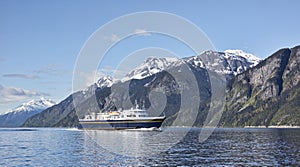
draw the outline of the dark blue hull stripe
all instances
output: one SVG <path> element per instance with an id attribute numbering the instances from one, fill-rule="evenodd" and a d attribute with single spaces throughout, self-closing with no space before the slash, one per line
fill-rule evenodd
<path id="1" fill-rule="evenodd" d="M 140 121 L 134 120 L 130 120 L 126 121 L 122 120 L 117 121 L 113 120 L 103 121 L 89 121 L 79 122 L 79 124 L 78 128 L 81 129 L 129 129 L 144 128 L 148 128 L 155 127 L 159 128 L 161 125 L 163 121 L 162 119 L 160 120 L 138 120 Z"/>

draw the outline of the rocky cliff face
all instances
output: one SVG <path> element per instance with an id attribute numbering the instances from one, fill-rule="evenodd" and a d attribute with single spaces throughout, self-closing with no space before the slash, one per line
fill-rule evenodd
<path id="1" fill-rule="evenodd" d="M 223 116 L 221 125 L 230 126 L 253 126 L 262 125 L 266 126 L 273 125 L 299 125 L 300 121 L 296 119 L 300 116 L 298 111 L 300 107 L 300 103 L 296 103 L 299 99 L 297 92 L 299 92 L 298 88 L 299 86 L 299 72 L 300 72 L 298 64 L 300 60 L 300 51 L 299 46 L 291 49 L 281 49 L 255 67 L 235 77 L 228 85 L 226 110 Z"/>
<path id="2" fill-rule="evenodd" d="M 298 85 L 300 80 L 300 47 L 296 47 L 292 49 L 291 48 L 291 52 L 289 62 L 287 65 L 282 77 L 285 82 L 283 84 L 283 91 L 286 91 L 294 88 L 294 86 Z"/>

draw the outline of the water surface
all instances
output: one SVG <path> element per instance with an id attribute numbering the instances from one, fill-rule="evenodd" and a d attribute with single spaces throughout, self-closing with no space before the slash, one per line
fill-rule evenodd
<path id="1" fill-rule="evenodd" d="M 153 148 L 163 148 L 163 144 L 175 138 L 179 138 L 184 130 L 180 128 L 175 128 L 167 129 L 168 135 L 158 135 L 163 132 L 133 131 L 91 131 L 87 132 L 74 129 L 30 128 L 2 129 L 0 131 L 0 166 L 110 166 L 162 166 L 166 165 L 175 166 L 236 166 L 240 165 L 247 166 L 300 166 L 300 129 L 216 129 L 212 135 L 203 143 L 199 142 L 199 134 L 202 129 L 192 128 L 180 142 L 172 146 L 165 151 L 155 154 Z M 155 141 L 151 143 L 145 143 L 146 139 L 154 136 Z M 136 156 L 132 156 L 131 152 L 137 152 Z M 120 150 L 119 154 L 115 152 Z"/>

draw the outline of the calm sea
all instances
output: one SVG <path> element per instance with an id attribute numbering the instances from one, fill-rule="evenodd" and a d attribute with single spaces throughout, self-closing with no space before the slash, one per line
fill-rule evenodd
<path id="1" fill-rule="evenodd" d="M 183 134 L 182 128 L 177 128 L 165 129 L 161 132 L 153 131 L 82 131 L 74 129 L 46 129 L 42 128 L 32 129 L 25 128 L 9 129 L 2 128 L 0 131 L 0 166 L 300 166 L 300 129 L 216 129 L 210 137 L 204 142 L 199 142 L 199 135 L 201 129 L 194 128 L 184 135 L 177 144 L 172 144 L 167 150 L 163 147 L 165 143 Z M 153 138 L 153 143 L 147 143 L 146 138 Z M 167 132 L 163 135 L 158 135 Z"/>

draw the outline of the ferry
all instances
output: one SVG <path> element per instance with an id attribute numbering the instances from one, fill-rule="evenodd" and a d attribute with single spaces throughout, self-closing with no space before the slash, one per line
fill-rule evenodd
<path id="1" fill-rule="evenodd" d="M 155 117 L 150 117 L 146 111 L 147 110 L 141 109 L 128 109 L 130 110 L 125 110 L 113 111 L 101 113 L 93 113 L 85 115 L 83 119 L 79 119 L 79 122 L 78 129 L 92 129 L 98 130 L 96 129 L 102 130 L 100 129 L 111 130 L 132 129 L 153 128 L 159 128 L 165 119 L 167 117 L 163 116 Z"/>

